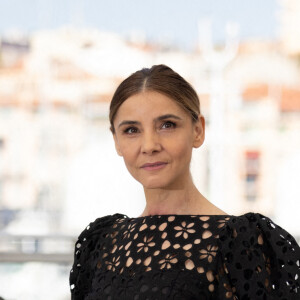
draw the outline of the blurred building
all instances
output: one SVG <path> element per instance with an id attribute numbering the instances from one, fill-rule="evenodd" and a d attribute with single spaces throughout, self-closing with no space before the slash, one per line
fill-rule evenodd
<path id="1" fill-rule="evenodd" d="M 296 0 L 279 0 L 280 6 L 281 4 L 281 9 L 279 15 L 280 20 L 281 24 L 279 33 L 280 35 L 281 42 L 285 52 L 289 55 L 299 58 L 300 52 L 300 2 Z"/>
<path id="2" fill-rule="evenodd" d="M 90 30 L 64 28 L 56 30 L 35 32 L 25 43 L 1 41 L 0 93 L 0 208 L 2 224 L 6 229 L 18 210 L 46 211 L 50 214 L 48 231 L 55 231 L 67 228 L 76 232 L 95 217 L 106 214 L 107 200 L 91 199 L 89 213 L 83 216 L 84 206 L 89 200 L 76 198 L 76 194 L 85 195 L 88 185 L 78 184 L 73 188 L 76 192 L 70 201 L 68 186 L 73 185 L 69 178 L 73 163 L 85 149 L 89 139 L 101 141 L 99 151 L 108 151 L 112 146 L 109 141 L 108 107 L 113 92 L 122 79 L 138 69 L 160 63 L 167 64 L 191 82 L 200 96 L 202 112 L 206 119 L 206 140 L 202 147 L 194 152 L 192 171 L 195 183 L 203 194 L 209 199 L 208 176 L 210 169 L 208 163 L 210 139 L 209 114 L 210 93 L 209 70 L 200 49 L 190 53 L 184 53 L 176 49 L 168 49 L 142 42 L 125 40 L 114 34 Z M 221 208 L 231 214 L 241 214 L 248 211 L 258 211 L 273 218 L 296 234 L 300 234 L 299 227 L 289 223 L 288 214 L 291 207 L 299 206 L 295 198 L 300 196 L 296 179 L 299 171 L 300 93 L 299 85 L 300 75 L 298 66 L 288 53 L 282 51 L 281 43 L 251 41 L 240 44 L 237 56 L 224 72 L 225 100 L 225 152 L 224 163 L 226 172 L 225 181 L 226 190 Z M 115 204 L 115 211 L 137 215 L 142 209 L 142 204 L 128 208 L 128 201 L 116 199 L 121 205 Z M 118 198 L 127 197 L 120 188 Z M 132 203 L 138 203 L 139 199 L 134 199 Z M 108 188 L 106 183 L 100 189 Z"/>

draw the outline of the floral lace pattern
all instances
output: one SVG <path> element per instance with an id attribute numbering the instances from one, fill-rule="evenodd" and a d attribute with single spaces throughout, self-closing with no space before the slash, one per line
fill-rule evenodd
<path id="1" fill-rule="evenodd" d="M 148 299 L 190 299 L 261 300 L 265 299 L 292 300 L 300 299 L 300 247 L 290 234 L 267 217 L 260 214 L 251 212 L 240 216 L 224 215 L 160 215 L 132 218 L 119 213 L 99 218 L 89 224 L 79 236 L 75 246 L 74 263 L 70 273 L 70 287 L 72 300 L 125 299 L 141 300 Z"/>

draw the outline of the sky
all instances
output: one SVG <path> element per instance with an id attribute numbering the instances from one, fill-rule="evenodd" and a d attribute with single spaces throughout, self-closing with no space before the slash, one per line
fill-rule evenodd
<path id="1" fill-rule="evenodd" d="M 150 0 L 64 0 L 0 0 L 0 35 L 4 35 L 13 30 L 19 30 L 25 33 L 29 33 L 39 29 L 60 27 L 67 24 L 82 27 L 95 27 L 101 30 L 111 31 L 126 36 L 142 36 L 151 41 L 158 41 L 165 40 L 181 48 L 190 49 L 196 46 L 198 35 L 198 20 L 209 16 L 212 20 L 213 39 L 217 42 L 222 42 L 225 37 L 224 27 L 227 21 L 239 22 L 240 31 L 239 35 L 240 39 L 257 38 L 265 38 L 269 39 L 276 38 L 278 30 L 278 14 L 280 8 L 277 0 Z"/>

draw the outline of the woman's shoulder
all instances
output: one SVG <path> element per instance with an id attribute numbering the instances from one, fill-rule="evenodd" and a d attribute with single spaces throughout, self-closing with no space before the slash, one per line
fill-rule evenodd
<path id="1" fill-rule="evenodd" d="M 227 222 L 228 228 L 234 230 L 234 234 L 236 235 L 240 233 L 244 233 L 253 231 L 253 230 L 257 233 L 259 232 L 265 236 L 265 238 L 269 239 L 277 237 L 281 240 L 291 240 L 291 245 L 297 245 L 296 241 L 292 235 L 278 224 L 275 223 L 271 218 L 260 213 L 249 212 L 242 215 L 236 216 L 231 215 Z"/>
<path id="2" fill-rule="evenodd" d="M 251 286 L 250 282 L 257 282 L 261 287 L 261 293 L 268 291 L 277 295 L 285 296 L 289 299 L 295 299 L 299 297 L 300 285 L 300 248 L 293 236 L 270 218 L 260 213 L 250 212 L 239 216 L 232 216 L 227 223 L 220 235 L 220 252 L 223 258 L 226 270 L 230 275 L 231 281 L 236 283 L 235 286 Z M 251 299 L 256 299 L 255 288 L 251 291 L 242 291 Z"/>
<path id="3" fill-rule="evenodd" d="M 90 289 L 91 285 L 91 281 L 89 280 L 90 272 L 89 266 L 91 262 L 94 258 L 91 254 L 95 249 L 98 242 L 105 238 L 106 233 L 106 229 L 111 227 L 117 219 L 126 217 L 126 215 L 115 213 L 117 214 L 103 216 L 96 219 L 88 224 L 79 235 L 75 244 L 74 259 L 71 271 L 70 270 L 69 282 L 72 295 L 72 299 L 83 299 L 83 296 L 87 294 Z"/>
<path id="4" fill-rule="evenodd" d="M 114 223 L 117 219 L 127 217 L 126 215 L 118 213 L 114 213 L 116 214 L 102 216 L 97 218 L 93 221 L 90 222 L 82 231 L 78 237 L 78 240 L 84 240 L 88 237 L 96 236 L 96 234 L 99 238 L 99 232 L 104 230 L 103 229 L 108 228 L 112 225 L 114 224 Z"/>
<path id="5" fill-rule="evenodd" d="M 249 212 L 239 216 L 231 216 L 227 222 L 220 237 L 221 241 L 226 245 L 226 241 L 228 241 L 228 249 L 232 245 L 232 241 L 236 241 L 239 249 L 252 248 L 262 248 L 270 253 L 277 253 L 280 255 L 290 252 L 290 254 L 296 258 L 295 263 L 300 260 L 300 248 L 293 235 L 276 223 L 270 218 L 260 213 Z"/>

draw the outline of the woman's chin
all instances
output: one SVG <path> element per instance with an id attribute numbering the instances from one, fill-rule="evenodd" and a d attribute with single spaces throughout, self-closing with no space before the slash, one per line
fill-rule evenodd
<path id="1" fill-rule="evenodd" d="M 165 183 L 160 182 L 162 181 L 158 182 L 153 181 L 151 182 L 140 182 L 143 186 L 144 189 L 161 189 L 166 188 L 167 184 Z"/>

